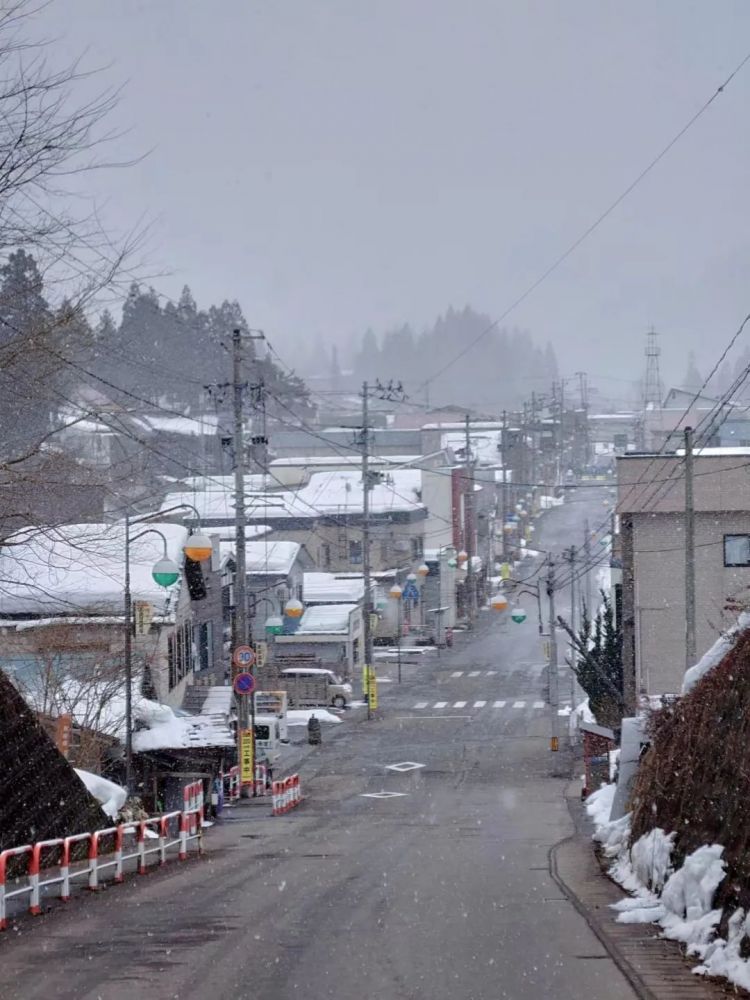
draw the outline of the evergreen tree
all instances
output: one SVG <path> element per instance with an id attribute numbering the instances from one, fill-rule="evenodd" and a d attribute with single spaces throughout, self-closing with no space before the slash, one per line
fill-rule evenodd
<path id="1" fill-rule="evenodd" d="M 579 628 L 576 633 L 562 617 L 558 618 L 559 624 L 569 636 L 573 648 L 574 660 L 572 667 L 581 686 L 588 696 L 591 709 L 600 724 L 619 729 L 625 706 L 623 694 L 622 630 L 615 622 L 611 600 L 601 591 L 602 605 L 592 623 L 589 610 L 584 607 Z"/>

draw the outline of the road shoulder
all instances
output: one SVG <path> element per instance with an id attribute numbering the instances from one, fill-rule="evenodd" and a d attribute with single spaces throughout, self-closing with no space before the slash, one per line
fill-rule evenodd
<path id="1" fill-rule="evenodd" d="M 549 859 L 552 878 L 569 897 L 633 988 L 642 1000 L 717 1000 L 728 995 L 722 985 L 695 975 L 677 943 L 660 938 L 653 924 L 617 924 L 610 906 L 623 897 L 623 891 L 603 872 L 594 852 L 589 825 L 577 793 L 579 786 L 574 780 L 566 789 L 565 796 L 575 829 L 574 834 L 558 843 L 550 850 Z"/>

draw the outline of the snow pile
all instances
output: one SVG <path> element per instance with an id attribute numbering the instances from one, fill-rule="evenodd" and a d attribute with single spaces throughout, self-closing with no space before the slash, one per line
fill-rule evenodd
<path id="1" fill-rule="evenodd" d="M 313 715 L 322 723 L 339 723 L 343 720 L 336 715 L 323 708 L 317 709 L 303 709 L 289 710 L 287 713 L 287 722 L 289 726 L 295 726 L 306 725 Z"/>
<path id="2" fill-rule="evenodd" d="M 698 662 L 687 670 L 683 678 L 682 695 L 686 694 L 709 672 L 721 662 L 726 655 L 734 646 L 739 633 L 750 627 L 750 613 L 744 611 L 739 615 L 736 625 L 719 637 L 716 641 Z"/>
<path id="3" fill-rule="evenodd" d="M 127 791 L 116 783 L 88 771 L 75 768 L 76 773 L 91 795 L 98 800 L 104 812 L 112 819 L 116 819 L 120 810 L 124 805 L 127 798 Z"/>
<path id="4" fill-rule="evenodd" d="M 715 936 L 723 911 L 714 906 L 715 895 L 726 874 L 723 844 L 702 845 L 687 856 L 679 867 L 675 866 L 673 851 L 676 835 L 655 827 L 642 836 L 630 848 L 630 814 L 613 821 L 609 820 L 615 785 L 605 785 L 586 800 L 586 808 L 596 827 L 594 838 L 601 845 L 604 856 L 610 860 L 610 875 L 632 895 L 613 905 L 619 923 L 656 923 L 661 927 L 663 936 L 684 944 L 688 955 L 698 957 L 702 964 L 693 969 L 695 973 L 724 977 L 743 988 L 750 989 L 750 960 L 741 956 L 742 943 L 750 937 L 750 914 L 740 907 L 730 916 L 726 939 Z"/>
<path id="5" fill-rule="evenodd" d="M 169 706 L 142 699 L 134 707 L 134 718 L 147 728 L 136 731 L 133 735 L 133 746 L 136 751 L 198 747 L 234 746 L 234 736 L 224 713 L 204 714 L 193 716 L 177 716 Z"/>

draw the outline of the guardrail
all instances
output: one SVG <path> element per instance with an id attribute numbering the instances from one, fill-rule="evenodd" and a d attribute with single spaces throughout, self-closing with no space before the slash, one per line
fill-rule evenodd
<path id="1" fill-rule="evenodd" d="M 272 791 L 272 812 L 273 816 L 285 814 L 299 804 L 302 800 L 300 781 L 298 773 L 284 779 L 273 782 Z"/>
<path id="2" fill-rule="evenodd" d="M 28 912 L 33 915 L 41 914 L 41 890 L 59 884 L 58 898 L 64 902 L 70 899 L 72 886 L 75 879 L 86 879 L 86 887 L 93 892 L 100 888 L 100 875 L 113 868 L 115 884 L 124 880 L 123 867 L 126 861 L 135 860 L 138 874 L 147 874 L 149 857 L 157 855 L 159 865 L 167 864 L 167 850 L 177 846 L 179 861 L 187 858 L 190 843 L 196 841 L 199 855 L 203 850 L 203 805 L 194 808 L 176 811 L 129 823 L 123 823 L 104 829 L 41 841 L 0 851 L 0 931 L 7 929 L 7 902 L 12 899 L 28 897 Z M 25 859 L 25 870 L 11 876 L 12 883 L 22 881 L 22 885 L 9 889 L 9 866 L 14 866 L 14 859 Z M 86 844 L 86 857 L 78 867 L 72 868 L 75 844 Z M 147 840 L 158 842 L 147 848 Z M 126 850 L 127 841 L 131 840 L 130 849 Z"/>

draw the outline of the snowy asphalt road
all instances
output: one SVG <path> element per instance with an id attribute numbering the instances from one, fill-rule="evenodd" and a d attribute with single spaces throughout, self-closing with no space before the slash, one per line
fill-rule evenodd
<path id="1" fill-rule="evenodd" d="M 224 825 L 211 830 L 209 859 L 169 869 L 72 903 L 0 940 L 3 997 L 9 1000 L 128 1000 L 132 998 L 202 1000 L 378 997 L 384 1000 L 537 1000 L 629 1000 L 635 995 L 586 923 L 549 875 L 548 850 L 573 830 L 563 797 L 565 758 L 553 759 L 548 749 L 549 720 L 540 643 L 531 606 L 529 620 L 519 628 L 482 613 L 477 630 L 461 636 L 453 652 L 427 655 L 405 670 L 404 684 L 382 684 L 380 720 L 326 728 L 324 746 L 302 769 L 305 804 L 287 817 L 269 818 L 267 802 L 238 808 Z M 601 491 L 590 491 L 591 502 L 574 502 L 547 514 L 537 544 L 555 549 L 579 540 L 582 517 L 602 520 Z M 399 774 L 385 768 L 402 761 L 425 765 Z M 380 791 L 402 793 L 388 798 L 362 797 Z M 394 666 L 380 664 L 379 674 L 395 676 Z"/>

